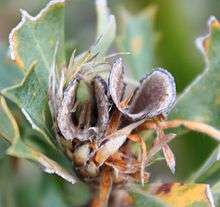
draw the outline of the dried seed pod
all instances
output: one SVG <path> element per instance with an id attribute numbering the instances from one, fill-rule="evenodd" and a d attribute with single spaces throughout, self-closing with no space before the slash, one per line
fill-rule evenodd
<path id="1" fill-rule="evenodd" d="M 94 134 L 94 132 L 91 128 L 84 130 L 79 129 L 74 123 L 72 119 L 72 110 L 74 107 L 76 103 L 76 93 L 78 85 L 78 84 L 80 80 L 77 76 L 76 78 L 69 82 L 68 86 L 67 87 L 64 92 L 63 99 L 60 107 L 58 111 L 57 122 L 59 128 L 61 132 L 65 139 L 70 140 L 72 140 L 76 138 L 82 141 L 86 140 Z"/>
<path id="2" fill-rule="evenodd" d="M 107 87 L 106 83 L 100 76 L 96 76 L 93 80 L 93 85 L 94 93 L 96 101 L 96 105 L 98 112 L 98 118 L 97 123 L 98 133 L 99 137 L 103 137 L 102 136 L 106 130 L 109 120 L 109 100 L 107 94 Z"/>
<path id="3" fill-rule="evenodd" d="M 176 96 L 176 89 L 174 79 L 171 74 L 167 71 L 159 68 L 155 70 L 151 73 L 147 75 L 141 80 L 140 85 L 135 91 L 129 106 L 129 113 L 133 114 L 134 119 L 135 118 L 142 117 L 146 117 L 150 118 L 158 115 L 163 113 L 164 114 L 168 113 L 172 108 L 175 102 Z"/>
<path id="4" fill-rule="evenodd" d="M 58 116 L 57 118 L 58 126 L 62 134 L 67 140 L 72 140 L 70 139 L 76 138 L 77 133 L 78 133 L 77 129 L 74 125 L 71 114 L 71 110 L 72 110 L 75 104 L 75 100 L 76 92 L 79 80 L 79 79 L 76 78 L 70 82 L 64 93 L 62 103 L 58 111 Z"/>
<path id="5" fill-rule="evenodd" d="M 120 98 L 117 91 L 122 91 L 123 74 L 123 69 L 124 71 L 122 60 L 118 59 L 112 68 L 109 78 L 109 88 L 110 94 L 117 108 L 125 115 L 129 117 L 133 120 L 139 120 L 145 118 L 151 118 L 160 114 L 167 113 L 173 106 L 175 102 L 176 94 L 175 82 L 171 74 L 167 71 L 163 69 L 158 69 L 149 74 L 140 82 L 140 86 L 136 89 L 132 98 L 127 108 L 123 108 L 120 103 Z"/>

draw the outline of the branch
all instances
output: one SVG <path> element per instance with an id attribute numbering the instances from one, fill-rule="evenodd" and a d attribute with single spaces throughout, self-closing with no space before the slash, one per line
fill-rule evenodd
<path id="1" fill-rule="evenodd" d="M 156 130 L 158 126 L 162 129 L 176 128 L 182 126 L 193 131 L 198 131 L 196 132 L 202 133 L 214 138 L 215 140 L 220 141 L 220 131 L 209 125 L 204 123 L 188 120 L 177 119 L 175 120 L 165 121 L 154 123 L 156 122 L 147 122 L 143 124 L 140 128 L 140 130 L 148 129 L 152 129 Z"/>

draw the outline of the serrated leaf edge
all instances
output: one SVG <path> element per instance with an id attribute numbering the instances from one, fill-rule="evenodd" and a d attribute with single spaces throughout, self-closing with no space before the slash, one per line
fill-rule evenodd
<path id="1" fill-rule="evenodd" d="M 13 28 L 9 35 L 9 48 L 11 59 L 17 62 L 18 66 L 20 66 L 22 69 L 24 66 L 24 65 L 22 61 L 16 58 L 17 57 L 16 50 L 16 46 L 13 41 L 15 33 L 29 20 L 32 21 L 37 21 L 47 12 L 50 7 L 56 4 L 63 3 L 65 3 L 65 0 L 51 0 L 46 6 L 46 7 L 41 10 L 35 17 L 31 16 L 27 11 L 21 9 L 20 11 L 21 13 L 21 20 L 17 25 L 17 26 Z"/>
<path id="2" fill-rule="evenodd" d="M 181 99 L 181 98 L 185 96 L 185 94 L 187 94 L 195 84 L 197 84 L 204 75 L 209 71 L 209 66 L 208 68 L 209 61 L 205 51 L 204 45 L 203 44 L 206 39 L 210 37 L 211 33 L 212 25 L 212 23 L 217 22 L 219 22 L 218 21 L 215 16 L 210 16 L 207 22 L 208 28 L 208 32 L 207 34 L 200 37 L 196 38 L 195 43 L 199 51 L 203 54 L 205 61 L 205 67 L 204 71 L 195 78 L 189 86 L 185 88 L 181 94 L 181 95 L 178 96 L 176 102 L 177 104 Z"/>

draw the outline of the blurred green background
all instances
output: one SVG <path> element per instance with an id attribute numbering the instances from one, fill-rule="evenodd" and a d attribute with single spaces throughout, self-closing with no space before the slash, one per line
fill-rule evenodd
<path id="1" fill-rule="evenodd" d="M 195 43 L 195 38 L 207 32 L 206 22 L 209 16 L 213 15 L 220 19 L 220 0 L 156 0 L 152 1 L 144 0 L 109 0 L 108 3 L 112 11 L 116 16 L 118 31 L 120 34 L 120 17 L 121 11 L 125 8 L 134 14 L 138 13 L 146 7 L 153 4 L 157 7 L 156 17 L 154 25 L 155 32 L 159 34 L 159 40 L 156 47 L 156 56 L 155 67 L 159 66 L 168 69 L 175 77 L 178 92 L 181 92 L 204 68 L 204 61 L 201 55 L 196 48 Z M 72 186 L 59 178 L 42 173 L 40 169 L 33 164 L 27 161 L 22 161 L 0 154 L 0 206 L 4 207 L 19 206 L 54 206 L 82 206 L 89 198 L 89 189 L 83 184 L 79 184 Z M 177 161 L 177 170 L 176 177 L 173 177 L 165 165 L 155 166 L 151 169 L 153 173 L 153 179 L 163 179 L 167 181 L 171 179 L 182 180 L 201 165 L 215 146 L 215 142 L 209 139 L 204 135 L 199 135 L 195 133 L 189 133 L 180 137 L 172 143 L 171 147 L 175 153 Z M 96 17 L 94 1 L 90 0 L 69 0 L 66 4 L 66 46 L 67 54 L 75 48 L 77 48 L 77 53 L 84 51 L 92 44 L 95 36 L 96 28 Z M 0 49 L 1 53 L 0 60 L 0 70 L 7 70 L 9 74 L 13 67 L 8 57 L 8 35 L 11 30 L 20 20 L 19 8 L 26 9 L 30 14 L 35 15 L 49 1 L 43 0 L 0 0 Z M 7 143 L 0 139 L 0 148 L 7 148 Z M 0 87 L 4 87 L 4 77 L 1 77 Z M 158 167 L 163 168 L 163 175 L 159 174 Z"/>

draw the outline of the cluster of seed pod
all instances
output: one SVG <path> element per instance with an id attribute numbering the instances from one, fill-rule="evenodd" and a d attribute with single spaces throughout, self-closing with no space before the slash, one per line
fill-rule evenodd
<path id="1" fill-rule="evenodd" d="M 127 85 L 124 80 L 124 66 L 120 57 L 118 58 L 111 67 L 107 80 L 105 80 L 97 74 L 90 80 L 86 82 L 87 89 L 90 95 L 86 101 L 80 103 L 77 99 L 77 93 L 80 84 L 84 79 L 81 70 L 74 74 L 66 84 L 64 72 L 60 79 L 59 87 L 54 88 L 52 83 L 50 94 L 54 94 L 51 98 L 51 102 L 55 111 L 54 115 L 59 138 L 67 146 L 66 151 L 71 160 L 73 161 L 75 170 L 80 177 L 87 181 L 93 181 L 97 179 L 104 168 L 108 168 L 112 173 L 113 183 L 118 183 L 125 182 L 130 179 L 138 180 L 147 178 L 147 173 L 144 172 L 145 163 L 135 156 L 131 153 L 129 137 L 132 140 L 138 127 L 147 121 L 154 119 L 161 115 L 166 115 L 172 108 L 175 102 L 176 94 L 175 83 L 171 74 L 167 71 L 163 69 L 156 69 L 142 79 L 138 87 L 133 90 L 127 90 Z M 138 138 L 136 141 L 141 142 Z M 146 150 L 143 146 L 143 151 Z"/>

